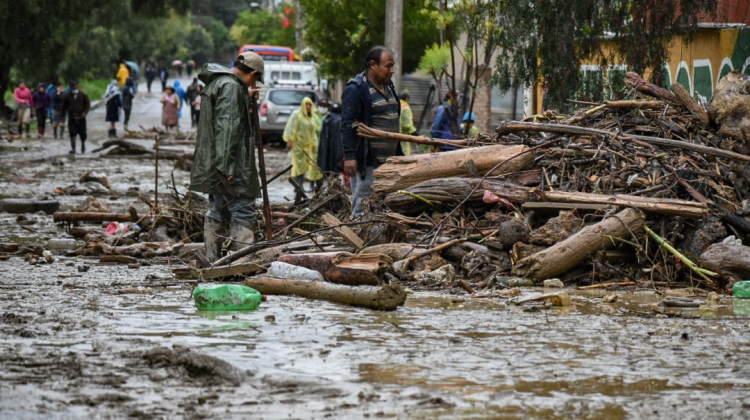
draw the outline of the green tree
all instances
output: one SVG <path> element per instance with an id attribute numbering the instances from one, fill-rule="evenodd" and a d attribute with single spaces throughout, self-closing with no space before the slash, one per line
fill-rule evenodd
<path id="1" fill-rule="evenodd" d="M 182 57 L 187 60 L 192 58 L 200 64 L 209 62 L 214 53 L 214 44 L 210 33 L 201 27 L 199 26 L 193 26 L 188 35 L 186 41 L 186 46 L 189 51 L 189 57 Z"/>
<path id="2" fill-rule="evenodd" d="M 566 99 L 570 98 L 581 84 L 581 63 L 596 62 L 604 68 L 617 57 L 637 72 L 660 68 L 669 58 L 669 46 L 675 36 L 689 37 L 702 17 L 715 13 L 716 0 L 549 0 L 542 2 L 532 1 L 498 0 L 503 11 L 499 24 L 504 30 L 498 35 L 497 42 L 502 52 L 497 58 L 493 82 L 506 92 L 517 83 L 528 85 L 543 80 L 548 84 L 548 103 L 554 107 L 563 107 Z M 651 79 L 657 84 L 662 73 L 655 70 Z M 605 44 L 614 46 L 609 53 L 605 53 Z"/>
<path id="3" fill-rule="evenodd" d="M 238 18 L 242 12 L 250 9 L 251 0 L 192 0 L 191 12 L 195 16 L 210 16 L 221 21 L 225 27 L 230 27 Z"/>
<path id="4" fill-rule="evenodd" d="M 362 71 L 364 58 L 369 49 L 384 42 L 385 34 L 385 2 L 366 0 L 299 0 L 305 22 L 305 40 L 317 51 L 321 61 L 321 67 L 324 74 L 343 79 L 347 79 Z M 403 11 L 403 40 L 402 71 L 406 73 L 416 70 L 423 53 L 427 47 L 438 41 L 439 33 L 433 12 L 437 12 L 437 2 L 433 0 L 404 0 Z"/>
<path id="5" fill-rule="evenodd" d="M 229 28 L 221 21 L 210 16 L 200 16 L 195 19 L 197 23 L 207 30 L 211 35 L 214 45 L 214 55 L 217 55 L 228 50 L 236 49 L 237 45 L 231 38 Z"/>
<path id="6" fill-rule="evenodd" d="M 241 13 L 230 30 L 230 35 L 237 45 L 244 45 L 248 44 L 257 45 L 271 45 L 286 46 L 292 48 L 296 48 L 295 33 L 295 29 L 292 21 L 286 29 L 282 25 L 282 20 L 279 15 L 275 15 L 266 10 L 259 10 L 254 12 L 249 11 L 245 11 Z"/>

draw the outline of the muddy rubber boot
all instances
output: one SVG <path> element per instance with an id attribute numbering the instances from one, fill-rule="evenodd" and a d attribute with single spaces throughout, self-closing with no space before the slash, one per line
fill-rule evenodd
<path id="1" fill-rule="evenodd" d="M 206 257 L 209 262 L 213 263 L 221 258 L 221 250 L 223 242 L 222 236 L 220 234 L 223 227 L 222 223 L 216 221 L 208 217 L 204 218 L 204 242 L 206 253 Z"/>
<path id="2" fill-rule="evenodd" d="M 112 129 L 112 136 L 115 140 L 117 137 L 117 133 L 116 129 Z"/>
<path id="3" fill-rule="evenodd" d="M 289 181 L 294 187 L 296 192 L 295 196 L 294 205 L 300 205 L 304 203 L 308 198 L 305 193 L 303 185 L 304 185 L 304 176 L 297 176 L 299 177 L 290 178 Z"/>
<path id="4" fill-rule="evenodd" d="M 70 141 L 71 147 L 71 151 L 69 151 L 69 154 L 75 154 L 76 138 L 72 136 L 71 135 Z"/>
<path id="5" fill-rule="evenodd" d="M 26 124 L 26 137 L 29 138 L 30 138 L 30 124 Z"/>
<path id="6" fill-rule="evenodd" d="M 233 251 L 237 251 L 253 243 L 254 243 L 254 234 L 253 230 L 245 226 L 238 223 L 239 222 L 232 221 L 230 224 L 230 234 L 232 241 L 229 249 Z"/>
<path id="7" fill-rule="evenodd" d="M 81 152 L 83 155 L 86 151 L 85 142 L 85 140 L 81 140 Z"/>
<path id="8" fill-rule="evenodd" d="M 54 137 L 54 139 L 57 139 L 58 137 L 57 135 L 58 131 L 58 127 L 53 127 Z"/>

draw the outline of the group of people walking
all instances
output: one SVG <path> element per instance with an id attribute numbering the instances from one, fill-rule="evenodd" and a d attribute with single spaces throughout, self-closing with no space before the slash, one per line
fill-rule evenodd
<path id="1" fill-rule="evenodd" d="M 48 118 L 52 123 L 53 131 L 55 139 L 63 136 L 66 123 L 65 119 L 67 115 L 67 123 L 71 144 L 71 154 L 75 154 L 77 137 L 81 138 L 81 153 L 85 152 L 85 142 L 87 138 L 86 125 L 86 117 L 91 107 L 90 99 L 86 93 L 81 90 L 77 81 L 71 81 L 67 89 L 60 83 L 54 83 L 45 88 L 43 83 L 38 84 L 36 90 L 33 94 L 27 87 L 25 81 L 21 80 L 18 86 L 14 91 L 14 98 L 17 105 L 16 117 L 19 136 L 23 134 L 25 128 L 26 138 L 30 137 L 30 128 L 32 109 L 37 122 L 37 137 L 41 139 L 45 137 L 46 125 Z"/>

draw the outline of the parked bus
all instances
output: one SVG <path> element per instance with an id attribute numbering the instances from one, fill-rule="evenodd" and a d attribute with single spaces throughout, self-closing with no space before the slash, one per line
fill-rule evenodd
<path id="1" fill-rule="evenodd" d="M 261 56 L 265 62 L 273 61 L 292 62 L 297 61 L 294 51 L 288 47 L 261 45 L 245 45 L 240 48 L 239 53 L 240 54 L 249 50 L 252 50 Z"/>

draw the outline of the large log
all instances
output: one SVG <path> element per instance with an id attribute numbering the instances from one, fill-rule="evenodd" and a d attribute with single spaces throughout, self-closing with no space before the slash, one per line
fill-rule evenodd
<path id="1" fill-rule="evenodd" d="M 480 186 L 470 198 L 468 203 L 475 204 L 506 201 L 512 203 L 521 204 L 529 202 L 539 203 L 544 202 L 578 204 L 588 207 L 592 205 L 610 205 L 620 207 L 636 207 L 645 212 L 650 213 L 702 218 L 708 214 L 708 206 L 704 203 L 676 199 L 643 197 L 634 195 L 616 194 L 610 195 L 578 192 L 546 191 L 520 186 L 506 181 L 457 178 L 447 178 L 428 181 L 410 187 L 406 191 L 429 201 L 435 206 L 454 205 L 464 199 L 468 191 L 472 191 L 476 184 L 481 182 Z M 408 214 L 413 214 L 424 210 L 428 206 L 424 202 L 408 194 L 391 193 L 386 196 L 385 202 L 391 210 Z M 485 198 L 485 191 L 492 193 Z"/>
<path id="2" fill-rule="evenodd" d="M 709 270 L 718 272 L 722 277 L 725 283 L 729 283 L 750 278 L 750 247 L 744 246 L 736 242 L 727 241 L 727 243 L 720 243 L 709 246 L 700 256 L 700 266 Z"/>
<path id="3" fill-rule="evenodd" d="M 671 85 L 671 89 L 681 105 L 694 117 L 700 121 L 704 125 L 709 125 L 709 117 L 705 110 L 701 107 L 685 88 L 679 83 L 675 83 Z"/>
<path id="4" fill-rule="evenodd" d="M 518 261 L 511 271 L 513 275 L 531 278 L 540 281 L 558 276 L 572 269 L 582 262 L 589 255 L 597 251 L 611 247 L 615 244 L 611 237 L 627 239 L 631 237 L 633 232 L 639 232 L 644 226 L 645 217 L 643 213 L 634 209 L 626 209 L 596 224 L 584 228 L 574 235 L 551 247 Z"/>
<path id="5" fill-rule="evenodd" d="M 594 252 L 612 247 L 615 243 L 611 237 L 627 239 L 631 237 L 633 233 L 641 230 L 646 218 L 640 211 L 633 209 L 626 209 L 594 225 L 588 226 L 569 238 L 535 254 L 529 256 L 517 262 L 513 267 L 512 272 L 514 276 L 528 277 L 540 281 L 555 277 L 572 269 Z"/>
<path id="6" fill-rule="evenodd" d="M 528 131 L 529 132 L 543 132 L 574 135 L 589 135 L 593 134 L 608 137 L 617 137 L 625 140 L 632 139 L 648 143 L 666 147 L 672 147 L 706 154 L 716 156 L 729 158 L 744 161 L 750 161 L 750 156 L 745 155 L 713 147 L 705 146 L 684 141 L 660 138 L 649 136 L 631 134 L 615 133 L 610 131 L 599 129 L 567 125 L 559 124 L 544 124 L 529 122 L 518 122 L 515 121 L 503 123 L 495 130 L 498 134 L 503 135 L 511 133 Z"/>
<path id="7" fill-rule="evenodd" d="M 307 268 L 320 272 L 326 279 L 334 283 L 354 286 L 363 285 L 382 285 L 384 273 L 392 270 L 393 264 L 392 260 L 387 256 L 376 254 L 357 255 L 345 252 L 323 252 L 322 253 L 292 254 L 279 256 L 279 261 Z"/>
<path id="8" fill-rule="evenodd" d="M 380 286 L 367 286 L 353 287 L 317 281 L 293 280 L 287 280 L 268 277 L 251 277 L 246 280 L 246 285 L 257 290 L 264 295 L 292 295 L 319 300 L 323 300 L 355 306 L 384 311 L 394 310 L 403 305 L 406 299 L 406 292 L 400 284 L 391 284 Z"/>
<path id="9" fill-rule="evenodd" d="M 372 187 L 375 192 L 390 192 L 407 188 L 418 183 L 431 179 L 437 178 L 470 176 L 478 174 L 483 175 L 499 163 L 506 160 L 508 161 L 490 175 L 498 175 L 515 172 L 527 169 L 532 165 L 535 157 L 534 153 L 522 153 L 529 149 L 522 145 L 509 146 L 501 145 L 496 145 L 437 153 L 397 157 L 391 157 L 382 165 L 375 170 L 375 180 Z"/>

